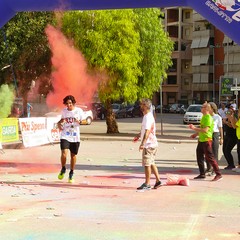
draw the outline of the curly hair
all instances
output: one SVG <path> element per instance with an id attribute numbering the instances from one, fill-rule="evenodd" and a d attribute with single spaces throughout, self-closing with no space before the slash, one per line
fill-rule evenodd
<path id="1" fill-rule="evenodd" d="M 73 97 L 75 96 L 69 95 L 67 96 L 63 99 L 63 104 L 65 105 L 69 99 L 70 100 L 71 100 L 74 105 L 76 102 L 75 98 Z"/>
<path id="2" fill-rule="evenodd" d="M 144 98 L 140 100 L 140 104 L 144 105 L 148 108 L 146 109 L 151 109 L 151 107 L 152 103 L 150 99 Z"/>

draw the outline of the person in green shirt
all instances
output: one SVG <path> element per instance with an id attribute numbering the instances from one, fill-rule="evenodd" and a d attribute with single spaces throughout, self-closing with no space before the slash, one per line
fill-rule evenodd
<path id="1" fill-rule="evenodd" d="M 210 114 L 211 107 L 209 103 L 205 102 L 201 107 L 201 111 L 203 115 L 200 122 L 200 125 L 201 126 L 197 127 L 192 124 L 188 125 L 190 126 L 188 127 L 196 132 L 190 136 L 195 139 L 198 135 L 199 137 L 198 143 L 196 151 L 198 167 L 199 167 L 200 174 L 196 177 L 193 179 L 203 179 L 207 176 L 205 176 L 205 172 L 204 157 L 211 165 L 216 175 L 215 176 L 212 181 L 218 181 L 222 179 L 222 176 L 220 172 L 218 164 L 214 156 L 212 148 L 212 137 L 213 133 L 214 123 L 212 116 Z"/>

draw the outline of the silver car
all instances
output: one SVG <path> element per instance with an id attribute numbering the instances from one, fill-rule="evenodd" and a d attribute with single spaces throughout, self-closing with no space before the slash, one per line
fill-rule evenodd
<path id="1" fill-rule="evenodd" d="M 194 104 L 190 105 L 187 109 L 185 114 L 184 115 L 183 120 L 183 124 L 199 124 L 203 114 L 201 113 L 201 109 L 202 105 L 200 104 Z"/>

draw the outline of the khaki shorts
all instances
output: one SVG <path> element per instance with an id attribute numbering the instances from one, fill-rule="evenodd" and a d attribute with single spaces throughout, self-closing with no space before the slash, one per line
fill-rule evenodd
<path id="1" fill-rule="evenodd" d="M 144 166 L 148 166 L 155 165 L 155 158 L 157 150 L 157 148 L 144 148 L 142 152 L 142 165 Z"/>

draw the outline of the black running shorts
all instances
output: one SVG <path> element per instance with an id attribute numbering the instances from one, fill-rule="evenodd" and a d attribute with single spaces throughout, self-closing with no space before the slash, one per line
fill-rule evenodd
<path id="1" fill-rule="evenodd" d="M 68 149 L 69 149 L 71 153 L 77 155 L 80 145 L 80 142 L 70 142 L 64 139 L 61 139 L 60 142 L 60 146 L 61 150 Z"/>

